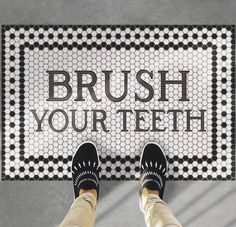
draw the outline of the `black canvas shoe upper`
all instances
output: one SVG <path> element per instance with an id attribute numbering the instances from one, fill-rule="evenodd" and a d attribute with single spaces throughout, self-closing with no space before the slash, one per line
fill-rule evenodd
<path id="1" fill-rule="evenodd" d="M 166 178 L 168 167 L 167 168 L 168 165 L 166 157 L 164 153 L 159 145 L 154 143 L 148 143 L 144 148 L 142 152 L 140 163 L 141 174 L 140 179 L 140 192 L 141 194 L 143 188 L 145 187 L 150 190 L 158 190 L 160 194 L 160 198 L 163 198 L 163 196 L 165 185 Z"/>
<path id="2" fill-rule="evenodd" d="M 80 190 L 82 189 L 86 190 L 93 189 L 97 190 L 97 194 L 99 194 L 99 162 L 100 164 L 99 159 L 96 147 L 95 146 L 92 142 L 85 142 L 80 145 L 77 150 L 73 158 L 72 163 L 72 176 L 73 182 L 75 199 L 76 198 L 80 195 L 79 194 Z"/>

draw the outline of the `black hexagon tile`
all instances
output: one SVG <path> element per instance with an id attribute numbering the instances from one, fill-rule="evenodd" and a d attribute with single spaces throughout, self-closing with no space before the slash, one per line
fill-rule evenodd
<path id="1" fill-rule="evenodd" d="M 91 139 L 97 146 L 101 160 L 101 179 L 112 180 L 133 180 L 139 178 L 139 163 L 141 150 L 148 141 L 158 142 L 164 149 L 169 159 L 169 180 L 233 180 L 235 176 L 234 104 L 235 42 L 235 26 L 229 26 L 126 26 L 122 25 L 90 26 L 7 25 L 2 27 L 2 180 L 66 180 L 71 179 L 70 167 L 73 153 L 81 142 Z"/>

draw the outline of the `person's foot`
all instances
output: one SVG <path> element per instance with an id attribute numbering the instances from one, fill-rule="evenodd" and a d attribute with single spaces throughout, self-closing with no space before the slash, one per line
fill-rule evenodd
<path id="1" fill-rule="evenodd" d="M 144 189 L 145 189 L 145 192 L 155 192 L 151 194 L 159 194 L 159 195 L 162 200 L 164 191 L 166 178 L 168 167 L 168 163 L 165 155 L 162 149 L 158 144 L 150 142 L 151 143 L 146 144 L 142 151 L 140 162 L 141 175 L 140 178 L 140 185 L 139 192 L 140 190 L 140 195 L 141 197 Z"/>
<path id="2" fill-rule="evenodd" d="M 99 190 L 99 169 L 100 163 L 99 158 L 96 147 L 92 142 L 83 142 L 77 149 L 73 157 L 72 164 L 72 177 L 74 189 L 74 195 L 76 199 L 83 191 L 96 190 L 97 194 L 97 198 L 98 198 Z"/>

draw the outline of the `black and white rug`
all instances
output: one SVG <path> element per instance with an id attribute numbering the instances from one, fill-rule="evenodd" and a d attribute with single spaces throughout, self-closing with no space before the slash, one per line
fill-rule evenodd
<path id="1" fill-rule="evenodd" d="M 235 26 L 155 26 L 111 25 L 101 26 L 21 25 L 7 25 L 2 27 L 2 180 L 71 180 L 70 168 L 73 152 L 82 141 L 91 140 L 97 145 L 101 160 L 101 180 L 133 180 L 139 178 L 139 160 L 142 147 L 149 141 L 155 141 L 163 147 L 169 159 L 169 180 L 235 180 L 235 175 L 234 102 L 235 83 Z"/>

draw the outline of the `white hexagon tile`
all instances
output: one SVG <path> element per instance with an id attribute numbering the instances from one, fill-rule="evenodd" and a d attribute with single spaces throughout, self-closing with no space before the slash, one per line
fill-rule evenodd
<path id="1" fill-rule="evenodd" d="M 91 139 L 97 146 L 101 161 L 100 177 L 104 180 L 137 180 L 139 176 L 139 161 L 142 148 L 148 141 L 155 141 L 163 147 L 169 160 L 168 180 L 235 180 L 234 101 L 235 45 L 235 26 L 172 26 L 108 25 L 104 26 L 26 25 L 4 25 L 2 30 L 2 180 L 66 180 L 71 179 L 70 167 L 73 153 L 81 142 Z"/>

